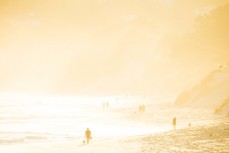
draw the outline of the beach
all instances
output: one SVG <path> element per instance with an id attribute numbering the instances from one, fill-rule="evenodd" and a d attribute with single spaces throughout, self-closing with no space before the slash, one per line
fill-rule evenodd
<path id="1" fill-rule="evenodd" d="M 229 152 L 229 119 L 221 115 L 215 115 L 212 108 L 202 107 L 195 108 L 189 107 L 176 107 L 171 103 L 165 102 L 151 103 L 155 100 L 150 99 L 144 103 L 146 108 L 145 112 L 139 112 L 138 106 L 142 104 L 142 100 L 133 100 L 128 102 L 124 99 L 118 103 L 114 101 L 110 100 L 110 108 L 103 108 L 100 98 L 98 103 L 87 101 L 89 103 L 70 102 L 66 103 L 67 99 L 57 101 L 49 99 L 49 102 L 45 101 L 41 102 L 35 102 L 17 101 L 1 103 L 0 111 L 2 115 L 0 123 L 0 152 L 5 153 L 77 153 L 127 153 L 140 153 L 187 152 Z M 84 131 L 88 126 L 92 132 L 92 141 L 88 144 L 83 144 L 84 136 Z M 177 119 L 176 131 L 172 128 L 172 119 L 175 115 Z"/>
<path id="2" fill-rule="evenodd" d="M 1 71 L 0 80 L 0 153 L 229 153 L 229 27 L 229 0 L 68 0 L 0 0 L 0 67 Z"/>
<path id="3" fill-rule="evenodd" d="M 147 136 L 142 138 L 142 148 L 141 152 L 148 152 L 146 153 L 153 152 L 173 152 L 177 153 L 182 152 L 197 152 L 202 153 L 200 152 L 217 153 L 221 152 L 224 153 L 229 152 L 229 121 L 225 119 L 225 123 L 223 123 L 208 125 L 203 126 L 194 128 L 188 128 L 175 131 L 168 132 L 161 134 L 156 134 L 152 136 Z"/>
<path id="4" fill-rule="evenodd" d="M 27 104 L 24 102 L 20 104 L 2 105 L 1 110 L 2 117 L 1 121 L 0 144 L 0 152 L 5 153 L 77 153 L 128 153 L 164 153 L 169 152 L 173 153 L 186 152 L 220 152 L 224 153 L 229 152 L 229 118 L 221 115 L 214 115 L 212 109 L 206 107 L 204 108 L 180 108 L 174 107 L 172 103 L 158 103 L 156 104 L 146 103 L 146 112 L 138 112 L 138 105 L 142 103 L 128 103 L 126 102 L 117 104 L 112 103 L 111 107 L 105 110 L 99 104 L 81 105 L 83 104 L 69 103 L 67 104 L 62 102 L 56 103 L 32 103 L 38 107 L 30 107 L 31 104 Z M 92 132 L 92 141 L 88 144 L 83 144 L 84 136 L 84 130 L 89 126 Z M 176 115 L 177 119 L 177 127 L 175 131 L 172 126 L 172 115 Z M 44 110 L 51 110 L 51 114 L 47 112 Z M 44 111 L 39 114 L 35 111 Z"/>
<path id="5" fill-rule="evenodd" d="M 177 130 L 154 134 L 146 135 L 123 137 L 110 137 L 92 140 L 91 144 L 83 144 L 79 141 L 75 141 L 36 143 L 24 144 L 10 145 L 0 146 L 0 152 L 9 153 L 64 153 L 62 152 L 71 153 L 86 153 L 84 152 L 93 153 L 132 153 L 164 153 L 168 152 L 175 153 L 189 153 L 196 152 L 200 153 L 204 152 L 213 153 L 225 153 L 229 152 L 229 120 L 225 119 L 222 123 L 207 125 L 199 127 L 192 128 L 188 128 Z"/>

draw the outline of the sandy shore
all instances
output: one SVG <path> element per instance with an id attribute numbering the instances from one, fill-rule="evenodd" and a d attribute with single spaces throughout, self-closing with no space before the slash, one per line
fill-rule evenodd
<path id="1" fill-rule="evenodd" d="M 62 142 L 44 142 L 38 143 L 20 144 L 0 145 L 0 153 L 155 153 L 165 153 L 169 152 L 174 153 L 193 152 L 220 153 L 225 153 L 229 152 L 229 119 L 221 123 L 214 124 L 198 127 L 184 129 L 149 135 L 140 136 L 124 137 L 111 137 L 107 138 L 93 139 L 92 143 L 88 145 L 83 145 L 81 141 L 78 140 Z"/>
<path id="2" fill-rule="evenodd" d="M 168 132 L 161 134 L 157 134 L 150 136 L 148 136 L 141 138 L 142 145 L 141 148 L 142 148 L 140 152 L 144 153 L 157 152 L 171 152 L 175 153 L 186 152 L 194 152 L 217 153 L 221 152 L 224 153 L 228 153 L 229 151 L 229 122 L 227 121 L 226 123 L 216 124 L 193 128 L 190 128 L 179 130 Z"/>

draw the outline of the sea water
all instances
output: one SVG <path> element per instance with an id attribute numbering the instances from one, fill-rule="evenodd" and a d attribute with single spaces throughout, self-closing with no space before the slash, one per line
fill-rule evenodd
<path id="1" fill-rule="evenodd" d="M 177 117 L 177 128 L 187 128 L 189 123 L 193 126 L 197 126 L 215 122 L 221 118 L 213 114 L 212 109 L 206 108 L 178 108 L 174 107 L 172 102 L 164 101 L 157 101 L 153 98 L 137 97 L 89 97 L 36 97 L 10 96 L 0 96 L 0 144 L 10 144 L 27 143 L 45 141 L 54 141 L 83 140 L 85 128 L 90 128 L 92 132 L 92 138 L 97 139 L 107 137 L 117 137 L 141 135 L 172 130 L 172 118 Z M 144 104 L 146 109 L 145 112 L 139 112 L 138 108 L 140 104 Z M 108 102 L 109 106 L 104 108 L 103 104 L 104 102 Z"/>

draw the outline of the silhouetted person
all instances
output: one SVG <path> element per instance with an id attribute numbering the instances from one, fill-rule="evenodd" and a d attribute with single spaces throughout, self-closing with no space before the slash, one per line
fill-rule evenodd
<path id="1" fill-rule="evenodd" d="M 106 105 L 104 101 L 103 103 L 103 109 L 105 109 L 105 105 Z"/>
<path id="2" fill-rule="evenodd" d="M 90 138 L 91 140 L 91 132 L 88 127 L 86 131 L 85 130 L 85 135 L 87 143 L 88 145 L 89 143 Z"/>
<path id="3" fill-rule="evenodd" d="M 142 112 L 145 112 L 145 105 L 143 103 L 142 108 Z"/>
<path id="4" fill-rule="evenodd" d="M 139 112 L 145 112 L 145 105 L 143 104 L 144 105 L 139 105 Z"/>
<path id="5" fill-rule="evenodd" d="M 142 105 L 139 105 L 139 112 L 142 112 Z"/>
<path id="6" fill-rule="evenodd" d="M 109 102 L 107 100 L 106 105 L 106 107 L 109 108 Z"/>
<path id="7" fill-rule="evenodd" d="M 189 128 L 191 128 L 191 123 L 189 123 Z"/>
<path id="8" fill-rule="evenodd" d="M 176 128 L 176 117 L 174 117 L 173 120 L 173 127 L 175 131 Z"/>

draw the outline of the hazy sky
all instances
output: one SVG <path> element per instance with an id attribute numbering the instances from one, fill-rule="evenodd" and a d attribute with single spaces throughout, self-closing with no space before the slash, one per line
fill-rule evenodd
<path id="1" fill-rule="evenodd" d="M 181 67 L 176 67 L 176 63 L 171 63 L 171 48 L 174 42 L 185 34 L 194 30 L 194 20 L 198 15 L 206 13 L 217 6 L 229 1 L 224 0 L 124 0 L 57 0 L 0 0 L 0 67 L 1 71 L 0 80 L 0 91 L 5 92 L 51 93 L 66 94 L 122 94 L 151 94 L 161 92 L 165 92 L 178 91 L 190 86 L 202 76 L 207 70 L 202 73 L 195 76 L 191 79 L 187 80 L 185 78 L 189 77 L 189 73 Z M 175 83 L 177 79 L 181 81 Z"/>

